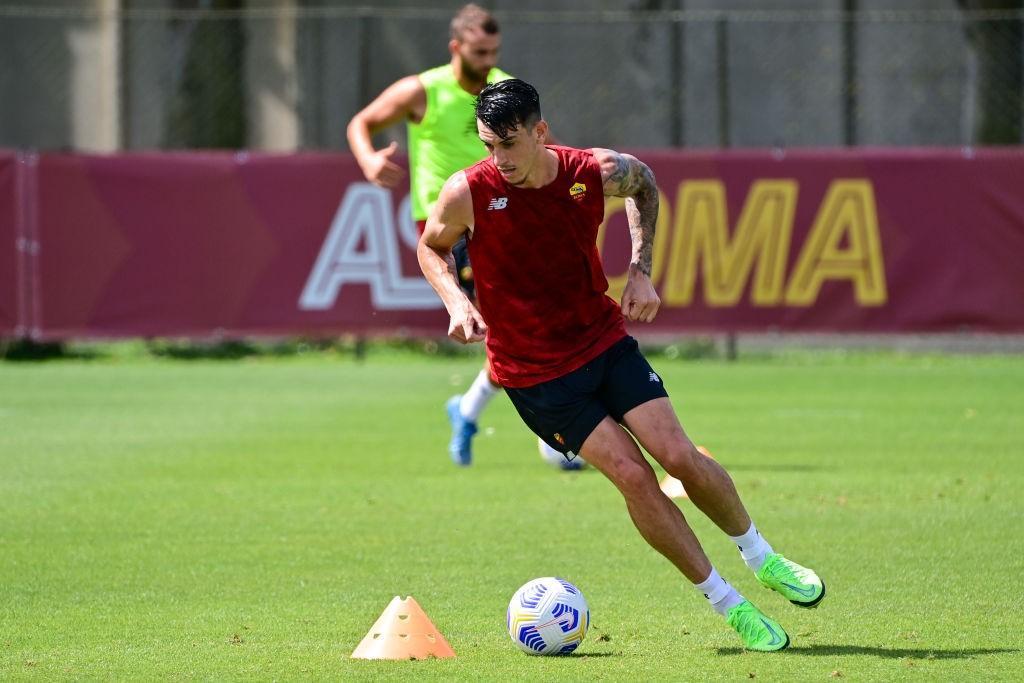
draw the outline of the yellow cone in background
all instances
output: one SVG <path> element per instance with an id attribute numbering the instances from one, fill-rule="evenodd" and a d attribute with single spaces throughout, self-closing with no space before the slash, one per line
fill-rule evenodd
<path id="1" fill-rule="evenodd" d="M 415 600 L 410 596 L 403 599 L 396 595 L 352 654 L 350 658 L 367 659 L 404 659 L 451 658 L 456 656 L 448 643 Z"/>
<path id="2" fill-rule="evenodd" d="M 660 488 L 665 495 L 670 498 L 689 498 L 681 481 L 667 473 L 660 483 Z M 697 450 L 705 456 L 714 459 L 714 457 L 704 446 L 696 446 Z"/>

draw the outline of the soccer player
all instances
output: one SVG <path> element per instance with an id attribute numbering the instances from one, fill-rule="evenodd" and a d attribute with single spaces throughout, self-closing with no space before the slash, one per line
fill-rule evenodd
<path id="1" fill-rule="evenodd" d="M 652 171 L 635 157 L 606 149 L 583 150 L 544 144 L 546 130 L 536 89 L 519 79 L 491 84 L 480 93 L 476 107 L 477 131 L 490 156 L 453 176 L 445 183 L 417 248 L 421 268 L 450 313 L 449 337 L 464 343 L 485 341 L 491 367 L 526 424 L 541 438 L 564 453 L 580 453 L 621 491 L 634 525 L 649 544 L 671 561 L 752 650 L 781 650 L 791 643 L 786 631 L 747 600 L 715 570 L 677 506 L 660 491 L 655 473 L 638 446 L 642 446 L 669 474 L 681 480 L 695 505 L 731 538 L 760 582 L 800 607 L 814 607 L 826 592 L 818 575 L 775 552 L 752 522 L 728 474 L 716 461 L 699 453 L 680 425 L 661 380 L 625 330 L 624 321 L 651 322 L 661 303 L 650 279 L 658 194 Z M 625 197 L 632 249 L 627 281 L 620 304 L 610 299 L 595 236 L 603 217 L 605 196 Z M 477 306 L 458 287 L 450 250 L 464 235 L 475 268 Z"/>
<path id="2" fill-rule="evenodd" d="M 486 84 L 509 78 L 508 74 L 496 68 L 501 41 L 499 26 L 490 13 L 475 4 L 467 4 L 456 12 L 450 24 L 449 63 L 396 81 L 350 120 L 347 130 L 349 145 L 366 179 L 382 187 L 395 188 L 402 180 L 405 172 L 390 159 L 398 149 L 395 141 L 382 150 L 375 149 L 370 136 L 403 120 L 407 123 L 413 217 L 421 231 L 446 179 L 454 173 L 485 157 L 486 153 L 477 136 L 473 106 L 476 96 Z M 458 466 L 472 463 L 472 440 L 478 429 L 477 420 L 484 409 L 501 388 L 486 364 L 464 394 L 452 396 L 445 406 L 453 430 L 449 446 L 450 457 Z M 460 284 L 471 299 L 473 295 L 473 275 L 463 242 L 454 246 Z M 542 450 L 550 448 L 541 442 Z"/>

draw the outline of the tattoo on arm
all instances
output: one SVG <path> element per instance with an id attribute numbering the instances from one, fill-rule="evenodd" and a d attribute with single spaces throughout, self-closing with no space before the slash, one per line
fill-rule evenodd
<path id="1" fill-rule="evenodd" d="M 614 160 L 616 164 L 616 168 L 608 178 L 605 184 L 620 188 L 615 193 L 616 196 L 625 196 L 621 191 L 623 183 L 630 176 L 630 165 L 624 156 L 620 154 L 616 154 Z"/>
<path id="2" fill-rule="evenodd" d="M 632 242 L 632 265 L 649 277 L 652 269 L 654 235 L 659 206 L 658 192 L 653 173 L 648 166 L 631 156 L 618 154 L 615 159 L 617 166 L 607 180 L 606 185 L 613 195 L 626 198 L 625 206 Z"/>

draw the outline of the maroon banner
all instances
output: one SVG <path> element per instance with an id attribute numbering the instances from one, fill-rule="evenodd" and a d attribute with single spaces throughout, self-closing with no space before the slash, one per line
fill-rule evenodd
<path id="1" fill-rule="evenodd" d="M 414 251 L 416 236 L 405 191 L 395 194 L 365 183 L 351 156 L 326 154 L 270 155 L 180 153 L 103 156 L 44 154 L 19 182 L 14 156 L 0 156 L 0 237 L 8 247 L 0 248 L 0 335 L 25 318 L 39 337 L 106 336 L 315 335 L 348 332 L 444 335 L 448 319 L 436 296 L 419 274 Z M 655 171 L 662 194 L 653 275 L 664 305 L 655 324 L 632 327 L 634 333 L 700 331 L 1024 331 L 1024 149 L 1004 150 L 878 150 L 774 152 L 637 152 Z M 610 200 L 600 242 L 614 295 L 621 289 L 630 250 L 622 200 Z M 22 220 L 41 246 L 31 257 L 30 297 L 16 297 L 15 227 Z"/>
<path id="2" fill-rule="evenodd" d="M 637 153 L 656 172 L 662 199 L 653 276 L 664 304 L 655 326 L 665 329 L 761 331 L 768 329 L 853 332 L 1024 331 L 1024 148 L 1000 150 L 918 149 L 680 153 L 659 151 Z M 615 250 L 604 250 L 607 272 L 619 288 L 629 250 L 625 224 L 620 212 L 607 231 L 618 240 Z"/>
<path id="3" fill-rule="evenodd" d="M 417 232 L 408 217 L 401 221 L 389 192 L 364 183 L 352 159 L 338 155 L 255 156 L 222 154 L 158 154 L 121 156 L 45 155 L 39 166 L 42 292 L 40 326 L 45 337 L 88 336 L 125 336 L 294 335 L 353 331 L 394 333 L 403 330 L 434 334 L 446 331 L 443 308 L 416 268 L 414 246 Z"/>
<path id="4" fill-rule="evenodd" d="M 0 150 L 0 337 L 18 334 L 23 337 L 24 332 L 18 329 L 18 255 L 24 248 L 24 243 L 19 244 L 19 236 L 16 229 L 17 221 L 16 207 L 17 195 L 17 160 L 15 152 Z"/>

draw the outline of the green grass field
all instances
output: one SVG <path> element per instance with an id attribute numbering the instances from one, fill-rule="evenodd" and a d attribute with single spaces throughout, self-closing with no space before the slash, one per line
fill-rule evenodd
<path id="1" fill-rule="evenodd" d="M 447 460 L 443 400 L 476 373 L 478 358 L 431 358 L 392 352 L 372 353 L 364 364 L 329 356 L 182 361 L 135 358 L 0 364 L 0 679 L 225 679 L 738 680 L 979 680 L 1024 678 L 1024 622 L 1019 613 L 1024 566 L 1024 357 L 798 353 L 736 362 L 653 359 L 690 434 L 730 470 L 757 524 L 775 548 L 819 571 L 830 591 L 818 610 L 802 611 L 758 586 L 727 539 L 686 501 L 679 502 L 721 573 L 789 630 L 794 646 L 780 654 L 745 653 L 723 621 L 633 529 L 618 493 L 598 472 L 562 473 L 546 467 L 506 398 L 500 397 L 485 417 L 474 466 L 458 471 Z M 592 628 L 575 656 L 536 659 L 520 653 L 504 631 L 505 608 L 513 592 L 530 578 L 555 574 L 577 583 L 591 604 Z M 349 655 L 394 595 L 413 595 L 459 654 L 452 660 L 382 662 L 350 660 Z"/>

